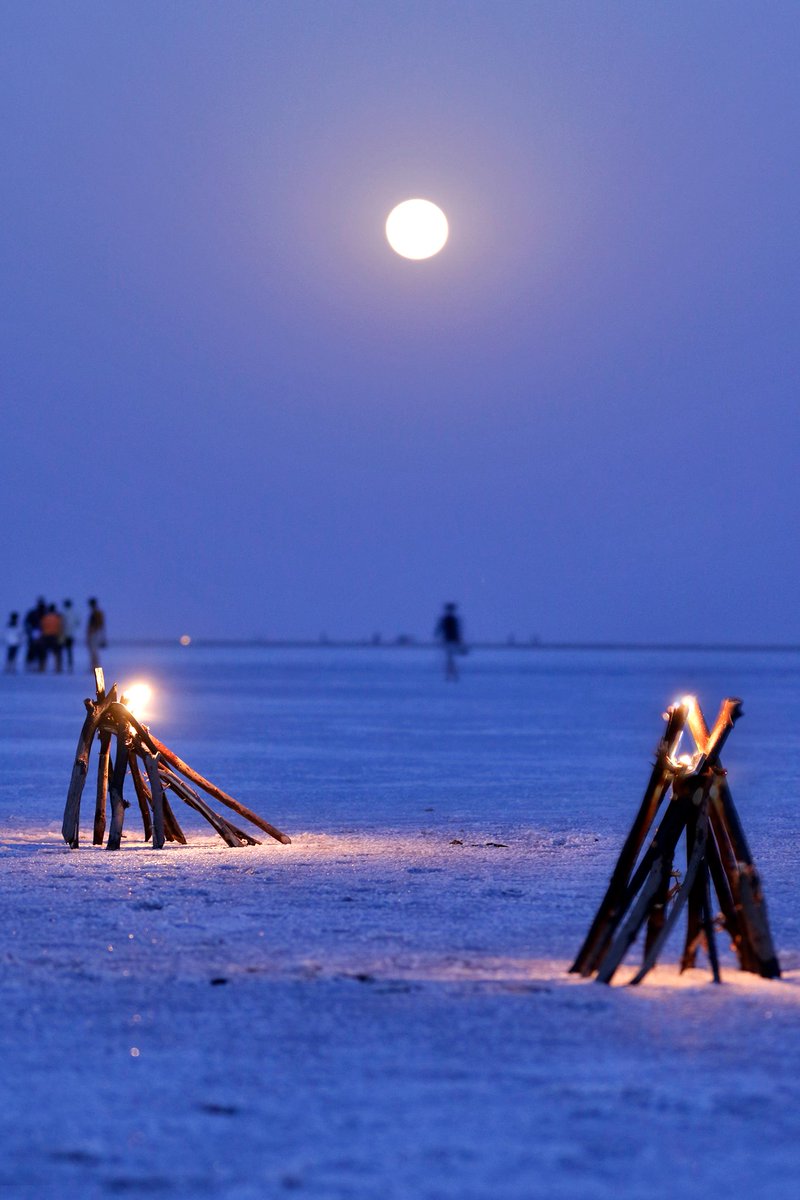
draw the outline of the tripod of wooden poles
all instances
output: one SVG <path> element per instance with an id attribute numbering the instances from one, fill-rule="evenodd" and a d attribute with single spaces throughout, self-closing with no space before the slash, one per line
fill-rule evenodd
<path id="1" fill-rule="evenodd" d="M 281 843 L 290 844 L 289 837 L 195 771 L 159 740 L 130 711 L 115 685 L 106 693 L 102 669 L 96 669 L 97 700 L 85 700 L 87 715 L 80 734 L 67 797 L 62 827 L 63 836 L 69 847 L 78 848 L 81 798 L 88 773 L 90 754 L 96 736 L 99 743 L 99 751 L 93 834 L 93 844 L 102 845 L 105 838 L 107 811 L 110 802 L 111 819 L 106 846 L 108 850 L 119 850 L 121 842 L 125 812 L 131 803 L 122 795 L 126 779 L 130 775 L 143 824 L 145 841 L 152 839 L 153 848 L 162 848 L 166 841 L 186 844 L 186 838 L 168 798 L 169 794 L 181 800 L 206 819 L 223 840 L 231 847 L 260 844 L 260 840 L 213 809 L 205 797 L 211 797 Z"/>
<path id="2" fill-rule="evenodd" d="M 688 696 L 665 713 L 667 724 L 645 794 L 592 925 L 570 970 L 609 984 L 632 944 L 645 926 L 643 961 L 630 983 L 638 985 L 655 964 L 682 911 L 688 919 L 680 970 L 694 967 L 698 949 L 704 946 L 715 982 L 721 982 L 715 930 L 724 929 L 743 969 L 769 979 L 781 975 L 773 943 L 760 881 L 720 760 L 720 753 L 742 711 L 740 699 L 726 699 L 710 732 L 696 698 Z M 682 876 L 672 868 L 681 835 L 685 835 L 686 866 Z M 696 752 L 675 757 L 684 731 L 691 733 Z M 646 849 L 642 851 L 662 802 L 668 799 L 666 810 Z M 719 902 L 720 916 L 712 914 L 712 890 Z"/>

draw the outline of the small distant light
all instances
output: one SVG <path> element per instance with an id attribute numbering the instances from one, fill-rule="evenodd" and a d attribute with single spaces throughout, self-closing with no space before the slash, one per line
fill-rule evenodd
<path id="1" fill-rule="evenodd" d="M 179 639 L 180 645 L 185 646 L 189 646 L 192 640 L 189 634 L 183 634 Z"/>
<path id="2" fill-rule="evenodd" d="M 140 1050 L 136 1047 L 131 1047 L 130 1050 L 130 1056 L 133 1058 L 138 1058 L 140 1055 Z"/>

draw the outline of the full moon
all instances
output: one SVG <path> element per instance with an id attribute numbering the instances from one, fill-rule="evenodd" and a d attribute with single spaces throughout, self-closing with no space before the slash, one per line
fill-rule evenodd
<path id="1" fill-rule="evenodd" d="M 400 203 L 390 213 L 386 221 L 386 237 L 393 250 L 401 256 L 415 260 L 422 260 L 433 256 L 441 251 L 447 240 L 449 231 L 447 219 L 443 211 L 431 201 L 414 197 Z"/>

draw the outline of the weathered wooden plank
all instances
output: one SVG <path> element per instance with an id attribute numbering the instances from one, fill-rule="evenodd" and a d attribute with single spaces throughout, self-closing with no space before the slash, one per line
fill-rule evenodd
<path id="1" fill-rule="evenodd" d="M 670 759 L 682 735 L 688 715 L 688 706 L 678 705 L 668 710 L 667 726 L 656 750 L 656 759 L 637 814 L 619 856 L 606 891 L 587 935 L 569 971 L 587 976 L 595 969 L 610 938 L 610 934 L 624 909 L 624 896 L 638 857 L 659 808 L 670 787 L 672 777 Z"/>
<path id="2" fill-rule="evenodd" d="M 749 932 L 751 946 L 756 961 L 758 974 L 766 978 L 778 978 L 781 974 L 779 962 L 775 951 L 768 920 L 766 905 L 758 872 L 753 864 L 740 864 L 740 890 L 743 915 Z"/>
<path id="3" fill-rule="evenodd" d="M 133 747 L 128 746 L 128 758 L 129 768 L 142 818 L 144 833 L 144 840 L 148 841 L 152 837 L 153 827 L 150 811 L 151 796 L 142 778 L 137 757 Z"/>
<path id="4" fill-rule="evenodd" d="M 99 749 L 95 813 L 93 831 L 93 844 L 102 845 L 105 833 L 110 750 L 111 734 L 101 729 L 99 736 Z"/>
<path id="5" fill-rule="evenodd" d="M 79 737 L 66 800 L 62 826 L 62 836 L 70 847 L 75 848 L 79 847 L 79 827 L 81 799 L 88 771 L 88 763 L 93 741 L 99 725 L 113 700 L 117 699 L 113 692 L 100 703 L 86 701 L 87 716 L 84 721 Z"/>
<path id="6" fill-rule="evenodd" d="M 158 759 L 145 750 L 141 752 L 150 784 L 153 815 L 153 849 L 162 849 L 165 842 L 164 801 L 164 796 L 158 766 Z"/>
<path id="7" fill-rule="evenodd" d="M 122 705 L 118 703 L 114 711 L 115 717 L 121 713 L 136 731 L 144 744 L 154 754 L 159 753 L 162 759 L 187 779 L 250 822 L 263 830 L 276 840 L 284 844 L 291 844 L 291 838 L 219 788 L 188 765 L 174 752 L 160 741 L 147 727 L 143 725 Z"/>
<path id="8" fill-rule="evenodd" d="M 723 908 L 726 926 L 731 934 L 741 969 L 758 974 L 758 965 L 750 941 L 750 935 L 742 909 L 740 875 L 739 868 L 729 835 L 723 811 L 718 803 L 717 789 L 712 787 L 710 796 L 709 815 L 713 840 L 709 840 L 709 865 L 714 873 L 715 889 Z M 716 869 L 715 851 L 719 861 L 719 873 Z M 725 881 L 724 887 L 719 877 L 720 871 Z"/>
<path id="9" fill-rule="evenodd" d="M 642 925 L 649 915 L 653 904 L 663 887 L 665 876 L 670 876 L 676 846 L 685 826 L 688 814 L 685 802 L 681 799 L 673 799 L 650 848 L 635 873 L 622 911 L 629 914 L 620 924 L 619 930 L 597 966 L 597 982 L 609 983 L 631 945 L 635 940 Z"/>
<path id="10" fill-rule="evenodd" d="M 127 725 L 121 722 L 117 724 L 114 758 L 114 767 L 111 777 L 109 792 L 111 809 L 111 821 L 106 850 L 115 851 L 120 849 L 124 820 L 124 814 L 128 804 L 123 795 L 124 782 L 128 767 Z"/>
<path id="11" fill-rule="evenodd" d="M 680 966 L 681 973 L 695 966 L 697 949 L 702 936 L 703 894 L 700 886 L 700 872 L 698 872 L 694 888 L 690 891 L 687 903 L 687 927 L 683 953 Z M 692 820 L 687 821 L 686 832 L 686 853 L 687 867 L 690 860 L 694 844 L 697 814 L 695 810 Z"/>
<path id="12" fill-rule="evenodd" d="M 162 764 L 161 773 L 162 783 L 167 786 L 189 806 L 202 815 L 230 847 L 239 847 L 245 843 L 237 836 L 226 821 L 218 814 L 183 780 L 173 772 L 165 769 Z"/>
<path id="13" fill-rule="evenodd" d="M 639 970 L 630 982 L 632 986 L 638 985 L 652 969 L 676 922 L 679 915 L 687 901 L 704 856 L 708 825 L 707 815 L 701 811 L 696 825 L 693 849 L 683 882 L 678 890 L 658 936 L 646 954 Z"/>
<path id="14" fill-rule="evenodd" d="M 713 912 L 711 906 L 708 860 L 704 860 L 698 872 L 698 877 L 700 877 L 703 894 L 702 923 L 709 960 L 712 970 L 713 979 L 716 984 L 721 983 L 721 977 L 715 937 Z"/>
<path id="15" fill-rule="evenodd" d="M 164 793 L 162 799 L 165 833 L 168 840 L 177 842 L 184 845 L 188 843 L 185 835 L 172 808 L 166 793 Z"/>

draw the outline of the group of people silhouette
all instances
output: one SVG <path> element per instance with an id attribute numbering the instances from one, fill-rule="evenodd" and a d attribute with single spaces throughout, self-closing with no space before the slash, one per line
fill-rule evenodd
<path id="1" fill-rule="evenodd" d="M 6 653 L 5 672 L 15 673 L 21 658 L 27 671 L 45 672 L 52 657 L 55 672 L 62 673 L 65 662 L 67 671 L 74 672 L 74 648 L 84 632 L 91 670 L 100 666 L 100 652 L 106 645 L 106 629 L 105 616 L 95 597 L 88 599 L 88 614 L 85 619 L 78 613 L 71 599 L 64 600 L 61 609 L 40 596 L 36 603 L 21 619 L 18 611 L 11 612 L 5 631 Z M 24 647 L 24 657 L 19 653 Z"/>
<path id="2" fill-rule="evenodd" d="M 60 673 L 65 669 L 74 672 L 74 650 L 83 630 L 88 653 L 90 671 L 101 666 L 100 652 L 106 645 L 106 616 L 94 596 L 88 599 L 88 613 L 85 619 L 78 613 L 71 599 L 64 599 L 61 609 L 39 597 L 36 603 L 21 619 L 18 611 L 11 612 L 5 631 L 6 654 L 5 673 L 16 673 L 20 659 L 27 671 L 45 672 L 52 657 L 55 672 Z M 447 603 L 436 625 L 435 634 L 443 648 L 445 680 L 457 681 L 459 677 L 457 658 L 466 652 L 460 616 L 454 603 Z M 19 654 L 24 646 L 24 657 Z"/>

